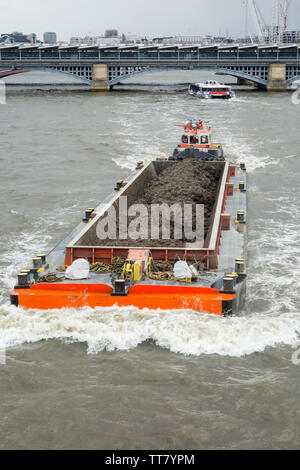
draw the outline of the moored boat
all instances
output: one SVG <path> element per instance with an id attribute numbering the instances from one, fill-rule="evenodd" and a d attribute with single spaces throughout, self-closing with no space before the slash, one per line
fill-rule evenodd
<path id="1" fill-rule="evenodd" d="M 237 165 L 225 160 L 221 145 L 212 143 L 210 124 L 206 120 L 189 121 L 183 125 L 183 136 L 187 137 L 187 143 L 182 141 L 172 156 L 168 158 L 163 157 L 148 163 L 138 162 L 136 168 L 126 181 L 118 180 L 112 193 L 96 207 L 87 209 L 81 222 L 51 253 L 35 256 L 32 267 L 20 271 L 17 284 L 11 293 L 11 304 L 27 308 L 47 309 L 69 307 L 79 308 L 84 307 L 134 306 L 141 309 L 191 309 L 221 315 L 228 315 L 239 311 L 244 304 L 246 288 L 247 221 L 246 212 L 246 169 L 244 164 Z M 140 209 L 159 209 L 159 219 L 153 219 L 153 213 L 146 212 L 135 219 L 132 209 L 138 202 Z M 198 225 L 192 209 L 203 206 L 203 226 Z M 185 205 L 190 205 L 191 232 L 186 231 Z M 167 237 L 162 236 L 165 228 L 163 216 L 166 209 L 170 209 L 167 219 L 169 224 L 169 233 Z M 135 238 L 137 231 L 131 230 L 138 225 L 143 228 Z M 173 236 L 178 229 L 181 234 L 177 238 Z M 214 154 L 212 150 L 220 151 Z"/>

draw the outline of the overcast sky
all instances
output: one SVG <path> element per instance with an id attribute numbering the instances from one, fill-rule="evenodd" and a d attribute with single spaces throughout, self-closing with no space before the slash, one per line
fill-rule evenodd
<path id="1" fill-rule="evenodd" d="M 117 28 L 120 33 L 141 35 L 150 38 L 158 36 L 184 35 L 227 34 L 238 36 L 245 34 L 245 0 L 100 0 L 53 0 L 49 1 L 33 0 L 0 0 L 0 33 L 19 31 L 26 33 L 36 32 L 40 40 L 44 31 L 57 31 L 58 40 L 67 40 L 72 36 L 77 35 L 94 34 L 101 35 L 106 29 Z M 289 12 L 288 25 L 289 29 L 300 29 L 300 0 L 293 0 Z M 271 22 L 273 0 L 256 0 L 267 23 Z M 249 28 L 251 32 L 255 32 L 255 26 L 249 15 Z"/>

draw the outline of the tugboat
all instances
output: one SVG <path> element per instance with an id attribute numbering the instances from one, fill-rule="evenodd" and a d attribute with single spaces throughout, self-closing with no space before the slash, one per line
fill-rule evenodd
<path id="1" fill-rule="evenodd" d="M 221 144 L 214 144 L 212 141 L 212 129 L 209 121 L 198 120 L 194 121 L 189 119 L 184 125 L 178 124 L 174 126 L 183 127 L 183 133 L 181 137 L 181 142 L 174 151 L 172 157 L 168 158 L 172 160 L 180 160 L 188 157 L 199 158 L 205 161 L 225 161 L 224 154 Z"/>
<path id="2" fill-rule="evenodd" d="M 188 93 L 191 95 L 206 99 L 231 99 L 235 98 L 235 94 L 231 86 L 221 84 L 214 80 L 209 80 L 202 83 L 195 83 L 190 85 Z"/>
<path id="3" fill-rule="evenodd" d="M 221 147 L 211 143 L 211 127 L 208 121 L 197 119 L 185 123 L 181 142 L 171 158 L 161 157 L 145 164 L 141 160 L 126 181 L 118 180 L 110 195 L 94 208 L 86 209 L 82 220 L 74 230 L 52 250 L 47 254 L 41 254 L 34 257 L 32 267 L 20 270 L 16 284 L 11 293 L 11 303 L 22 308 L 49 309 L 92 307 L 119 307 L 134 306 L 139 309 L 188 309 L 225 316 L 239 312 L 244 305 L 246 289 L 247 225 L 247 206 L 246 202 L 247 188 L 245 163 L 238 165 L 225 160 Z M 145 237 L 140 239 L 120 236 L 120 218 L 124 212 L 120 210 L 124 197 L 130 207 L 141 201 L 148 201 L 151 190 L 153 198 L 147 207 L 162 205 L 166 207 L 165 201 L 184 205 L 204 204 L 204 237 L 195 241 L 185 235 L 185 213 L 179 222 L 184 229 L 180 239 L 163 238 Z M 115 227 L 117 236 L 99 237 L 99 226 L 106 226 L 109 211 L 115 214 L 119 221 Z M 155 228 L 163 229 L 160 220 Z M 173 222 L 175 228 L 175 212 Z M 144 228 L 150 225 L 146 222 Z"/>

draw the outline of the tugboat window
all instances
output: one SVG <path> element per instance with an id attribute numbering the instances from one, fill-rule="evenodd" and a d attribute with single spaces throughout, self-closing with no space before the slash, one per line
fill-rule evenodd
<path id="1" fill-rule="evenodd" d="M 201 139 L 201 143 L 203 144 L 207 144 L 208 142 L 208 136 L 202 136 Z"/>
<path id="2" fill-rule="evenodd" d="M 198 144 L 199 142 L 198 137 L 195 136 L 191 136 L 190 139 L 190 143 L 193 144 Z"/>
<path id="3" fill-rule="evenodd" d="M 182 140 L 181 138 L 182 142 L 183 143 L 185 144 L 188 143 L 188 136 L 186 135 L 182 135 Z"/>

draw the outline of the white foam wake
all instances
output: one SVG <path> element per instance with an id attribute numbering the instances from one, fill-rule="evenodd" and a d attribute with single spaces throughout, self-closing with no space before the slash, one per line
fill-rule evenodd
<path id="1" fill-rule="evenodd" d="M 65 340 L 69 342 L 83 342 L 87 344 L 89 353 L 94 354 L 104 350 L 129 350 L 148 340 L 152 341 L 157 345 L 176 353 L 191 355 L 215 354 L 238 357 L 260 351 L 264 351 L 266 347 L 281 344 L 296 344 L 299 338 L 297 332 L 300 328 L 300 315 L 295 313 L 277 316 L 265 315 L 253 315 L 225 318 L 189 310 L 169 311 L 138 310 L 133 307 L 124 308 L 74 309 L 51 310 L 47 311 L 27 310 L 7 305 L 2 310 L 0 318 L 0 342 L 8 347 L 45 340 L 56 339 Z"/>

